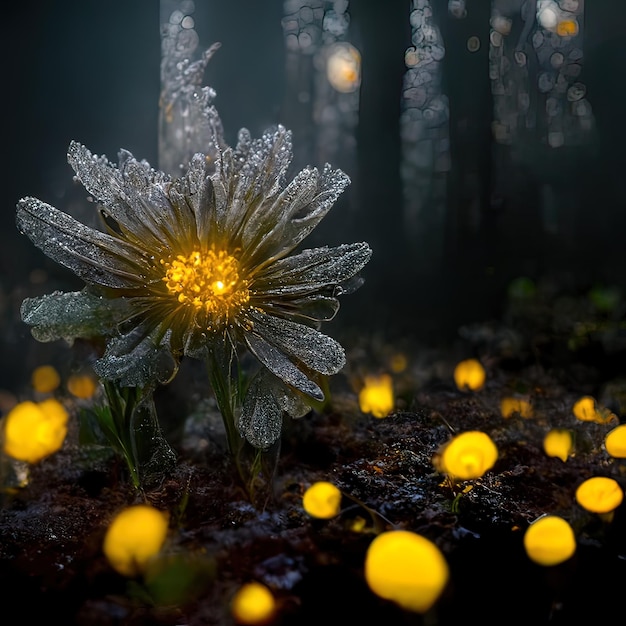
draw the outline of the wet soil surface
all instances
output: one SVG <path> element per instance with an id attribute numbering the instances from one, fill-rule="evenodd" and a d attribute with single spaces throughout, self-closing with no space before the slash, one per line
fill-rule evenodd
<path id="1" fill-rule="evenodd" d="M 515 318 L 516 332 L 505 326 L 484 325 L 464 330 L 464 348 L 443 353 L 401 343 L 409 365 L 394 377 L 398 408 L 383 420 L 361 413 L 357 401 L 358 382 L 367 369 L 381 364 L 394 349 L 370 337 L 348 352 L 349 372 L 336 378 L 328 408 L 287 424 L 273 478 L 271 496 L 263 506 L 253 506 L 239 485 L 230 459 L 210 434 L 181 436 L 176 443 L 179 463 L 158 485 L 140 494 L 130 486 L 121 461 L 110 455 L 96 457 L 70 434 L 63 449 L 30 469 L 28 484 L 2 496 L 0 515 L 0 587 L 3 624 L 37 624 L 52 621 L 67 626 L 232 625 L 228 602 L 242 583 L 257 579 L 270 587 L 279 603 L 275 625 L 372 624 L 611 624 L 623 613 L 623 595 L 626 588 L 626 507 L 619 507 L 610 523 L 581 508 L 573 499 L 576 486 L 593 475 L 611 476 L 626 487 L 626 462 L 611 458 L 603 448 L 604 435 L 626 416 L 626 353 L 619 325 L 601 327 L 610 334 L 588 334 L 579 346 L 572 343 L 572 327 L 562 332 L 536 315 L 525 327 Z M 371 593 L 363 575 L 365 551 L 378 531 L 397 527 L 421 533 L 438 544 L 450 564 L 451 579 L 435 607 L 425 615 L 410 614 Z M 145 578 L 127 579 L 112 571 L 102 552 L 102 539 L 115 512 L 140 500 L 170 512 L 170 532 L 159 572 Z M 474 429 L 487 431 L 499 448 L 497 464 L 480 479 L 460 485 L 471 488 L 459 496 L 433 467 L 432 457 L 452 433 Z M 578 543 L 575 555 L 563 564 L 545 568 L 530 561 L 523 548 L 523 532 L 531 522 L 546 512 L 564 516 L 574 528 Z M 302 509 L 302 493 L 317 480 L 333 481 L 344 494 L 341 514 L 330 520 L 313 519 Z M 458 357 L 479 355 L 487 370 L 487 384 L 478 391 L 459 391 L 450 374 Z M 566 462 L 546 455 L 541 444 L 546 431 L 558 426 L 575 432 L 575 452 Z M 589 393 L 615 412 L 616 421 L 605 424 L 580 421 L 571 412 L 575 400 Z M 531 400 L 533 417 L 501 417 L 501 398 L 516 394 Z"/>

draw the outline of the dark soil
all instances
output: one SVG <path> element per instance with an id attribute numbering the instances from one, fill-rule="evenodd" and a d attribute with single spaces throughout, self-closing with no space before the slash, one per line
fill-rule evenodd
<path id="1" fill-rule="evenodd" d="M 520 317 L 510 316 L 503 325 L 484 325 L 463 329 L 464 344 L 443 352 L 404 342 L 395 346 L 408 356 L 408 369 L 394 377 L 399 408 L 384 420 L 360 413 L 357 402 L 358 377 L 370 367 L 381 365 L 394 349 L 375 338 L 362 339 L 348 351 L 349 370 L 331 382 L 332 398 L 328 408 L 287 424 L 272 484 L 272 496 L 264 507 L 254 507 L 240 487 L 219 436 L 183 435 L 174 444 L 180 457 L 176 469 L 157 487 L 140 494 L 130 486 L 121 461 L 109 455 L 97 457 L 71 434 L 62 450 L 32 468 L 27 486 L 4 492 L 0 521 L 0 583 L 3 624 L 53 623 L 84 626 L 189 625 L 232 624 L 228 601 L 243 582 L 257 579 L 270 587 L 278 600 L 277 626 L 313 624 L 525 624 L 609 624 L 619 622 L 626 585 L 626 509 L 623 504 L 609 523 L 584 510 L 573 500 L 576 486 L 593 475 L 612 476 L 626 487 L 626 462 L 610 458 L 602 446 L 604 436 L 617 422 L 603 425 L 579 421 L 571 414 L 574 401 L 590 392 L 625 421 L 625 356 L 619 324 L 586 326 L 604 333 L 574 336 L 573 325 L 557 326 L 552 305 Z M 409 529 L 429 537 L 442 549 L 450 565 L 451 580 L 434 608 L 427 615 L 410 614 L 370 593 L 363 575 L 364 553 L 377 531 L 392 528 Z M 130 581 L 112 571 L 102 552 L 102 537 L 114 512 L 142 498 L 171 514 L 171 529 L 160 572 Z M 434 469 L 431 457 L 451 433 L 473 428 L 489 433 L 500 450 L 496 465 L 455 501 L 455 494 Z M 526 556 L 521 538 L 527 525 L 545 512 L 561 515 L 573 525 L 579 543 L 574 557 L 559 566 L 541 567 Z M 319 479 L 333 481 L 345 494 L 341 514 L 330 520 L 313 519 L 302 508 L 303 489 Z M 479 355 L 489 373 L 485 387 L 477 392 L 461 392 L 453 385 L 452 368 L 460 357 Z M 551 427 L 566 427 L 576 432 L 576 453 L 565 462 L 543 453 L 542 438 Z M 503 396 L 521 392 L 531 398 L 534 416 L 502 418 L 499 405 Z M 175 407 L 164 394 L 163 406 Z"/>

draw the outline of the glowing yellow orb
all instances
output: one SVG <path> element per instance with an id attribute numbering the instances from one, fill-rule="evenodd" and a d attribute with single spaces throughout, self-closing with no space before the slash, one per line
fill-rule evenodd
<path id="1" fill-rule="evenodd" d="M 254 581 L 243 585 L 236 593 L 231 602 L 231 612 L 233 617 L 238 624 L 250 626 L 259 626 L 268 623 L 274 615 L 276 608 L 275 598 L 269 588 L 261 583 Z"/>
<path id="2" fill-rule="evenodd" d="M 86 399 L 93 397 L 97 389 L 97 383 L 93 376 L 82 374 L 72 374 L 67 381 L 67 389 L 75 398 Z"/>
<path id="3" fill-rule="evenodd" d="M 117 514 L 110 524 L 106 532 L 103 545 L 103 551 L 111 566 L 119 573 L 125 576 L 134 577 L 144 572 L 148 564 L 160 551 L 165 541 L 167 535 L 169 518 L 168 514 L 148 505 L 141 504 L 128 507 Z"/>
<path id="4" fill-rule="evenodd" d="M 40 403 L 36 403 L 29 401 L 22 402 L 13 407 L 6 417 L 4 427 L 4 449 L 5 453 L 15 459 L 34 464 L 60 449 L 67 435 L 67 424 L 69 416 L 63 405 L 55 399 L 50 398 Z"/>
<path id="5" fill-rule="evenodd" d="M 35 391 L 42 393 L 50 393 L 59 387 L 61 380 L 60 376 L 56 368 L 50 365 L 43 365 L 34 369 L 31 376 L 31 383 Z"/>
<path id="6" fill-rule="evenodd" d="M 607 433 L 604 440 L 604 445 L 606 450 L 609 455 L 615 458 L 626 458 L 626 424 L 621 424 Z"/>
<path id="7" fill-rule="evenodd" d="M 576 540 L 573 530 L 567 521 L 557 515 L 545 515 L 533 522 L 526 530 L 523 539 L 524 547 L 529 558 L 540 565 L 551 566 L 561 563 L 572 557 L 576 550 Z"/>
<path id="8" fill-rule="evenodd" d="M 612 512 L 622 503 L 624 495 L 623 491 L 618 482 L 612 478 L 598 476 L 587 479 L 579 485 L 575 493 L 575 497 L 580 506 L 591 512 L 602 514 Z"/>
<path id="9" fill-rule="evenodd" d="M 332 483 L 325 481 L 318 481 L 309 487 L 305 492 L 303 496 L 303 507 L 307 513 L 313 517 L 324 519 L 329 519 L 336 516 L 340 510 L 342 495 L 340 490 Z"/>
<path id="10" fill-rule="evenodd" d="M 446 559 L 435 543 L 420 535 L 406 530 L 393 530 L 379 534 L 372 542 L 367 550 L 364 570 L 367 583 L 372 591 L 380 597 L 394 602 L 404 609 L 414 612 L 423 613 L 429 610 L 439 598 L 449 580 L 449 569 Z"/>
<path id="11" fill-rule="evenodd" d="M 392 378 L 387 373 L 380 376 L 366 376 L 363 387 L 359 393 L 359 405 L 362 412 L 371 414 L 377 418 L 384 418 L 390 413 L 394 406 L 395 402 Z"/>
<path id="12" fill-rule="evenodd" d="M 494 465 L 498 457 L 498 450 L 495 444 L 487 434 L 481 431 L 467 431 L 457 435 L 445 444 L 438 456 L 440 469 L 456 479 L 463 480 L 469 480 L 479 478 Z"/>
<path id="13" fill-rule="evenodd" d="M 573 450 L 573 444 L 572 433 L 566 429 L 551 429 L 545 436 L 543 442 L 544 451 L 548 456 L 560 458 L 564 463 L 567 459 Z"/>
<path id="14" fill-rule="evenodd" d="M 453 376 L 456 385 L 458 389 L 463 391 L 468 390 L 478 391 L 484 386 L 486 378 L 486 373 L 482 364 L 476 359 L 468 359 L 459 362 L 455 367 Z"/>

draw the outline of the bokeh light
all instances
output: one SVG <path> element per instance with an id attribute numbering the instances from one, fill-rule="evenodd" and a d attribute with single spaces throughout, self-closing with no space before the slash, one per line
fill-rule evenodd
<path id="1" fill-rule="evenodd" d="M 360 409 L 363 413 L 368 413 L 377 418 L 383 418 L 389 415 L 394 407 L 395 401 L 392 377 L 386 373 L 379 376 L 365 376 L 364 385 L 360 391 L 358 397 Z"/>
<path id="2" fill-rule="evenodd" d="M 350 93 L 355 91 L 359 88 L 361 81 L 361 56 L 358 50 L 353 46 L 346 42 L 340 42 L 333 45 L 327 58 L 326 73 L 329 82 L 334 89 L 342 93 Z"/>
<path id="3" fill-rule="evenodd" d="M 103 551 L 111 566 L 119 573 L 124 576 L 133 577 L 144 573 L 150 561 L 158 555 L 165 541 L 168 531 L 169 515 L 149 505 L 143 504 L 137 504 L 124 509 L 113 518 L 106 532 L 103 544 Z"/>
<path id="4" fill-rule="evenodd" d="M 436 544 L 421 535 L 405 530 L 391 530 L 379 534 L 372 542 L 367 550 L 365 562 L 365 578 L 370 588 L 376 595 L 394 602 L 406 610 L 423 614 L 430 609 L 439 598 L 449 580 L 449 569 L 446 559 Z"/>
<path id="5" fill-rule="evenodd" d="M 534 521 L 525 532 L 523 542 L 528 557 L 537 564 L 545 566 L 553 566 L 561 563 L 572 557 L 576 550 L 576 539 L 573 529 L 565 519 L 555 515 L 545 515 Z"/>
<path id="6" fill-rule="evenodd" d="M 231 611 L 233 618 L 237 624 L 248 626 L 260 626 L 269 623 L 274 616 L 276 609 L 276 601 L 270 589 L 265 585 L 259 582 L 254 581 L 245 584 L 240 587 L 235 594 L 231 602 Z"/>
<path id="7" fill-rule="evenodd" d="M 13 458 L 33 464 L 58 451 L 62 446 L 66 438 L 69 415 L 64 406 L 57 399 L 50 398 L 38 403 L 27 401 L 22 402 L 13 407 L 4 420 L 4 452 Z"/>
<path id="8" fill-rule="evenodd" d="M 340 490 L 332 483 L 325 481 L 318 481 L 306 489 L 303 495 L 303 507 L 307 513 L 313 517 L 324 519 L 329 519 L 336 516 L 340 510 L 342 495 Z"/>
<path id="9" fill-rule="evenodd" d="M 493 467 L 498 457 L 498 449 L 492 439 L 485 432 L 473 430 L 461 433 L 455 436 L 445 444 L 432 461 L 438 469 L 455 479 L 464 480 L 469 480 L 478 478 Z"/>

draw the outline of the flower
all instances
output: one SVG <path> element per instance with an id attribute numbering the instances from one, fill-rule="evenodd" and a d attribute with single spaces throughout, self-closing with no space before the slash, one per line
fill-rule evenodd
<path id="1" fill-rule="evenodd" d="M 393 381 L 390 375 L 386 374 L 382 374 L 379 376 L 365 376 L 364 384 L 358 395 L 359 404 L 360 410 L 364 413 L 369 413 L 378 418 L 382 418 L 387 417 L 392 410 L 395 402 L 393 386 Z"/>
<path id="2" fill-rule="evenodd" d="M 547 566 L 557 565 L 571 558 L 576 550 L 576 539 L 573 529 L 565 519 L 555 515 L 543 515 L 530 524 L 524 534 L 523 542 L 526 553 L 531 560 L 540 565 Z"/>
<path id="3" fill-rule="evenodd" d="M 336 516 L 340 511 L 342 495 L 341 491 L 332 483 L 327 481 L 318 481 L 307 488 L 303 495 L 303 507 L 306 512 L 313 517 L 324 519 L 330 519 Z"/>
<path id="4" fill-rule="evenodd" d="M 236 623 L 249 626 L 258 626 L 269 623 L 272 619 L 276 611 L 276 601 L 273 594 L 269 588 L 265 585 L 256 581 L 251 581 L 241 586 L 234 595 L 231 602 L 231 613 Z"/>
<path id="5" fill-rule="evenodd" d="M 159 554 L 167 537 L 169 518 L 169 514 L 146 504 L 136 504 L 119 511 L 112 520 L 106 531 L 102 549 L 111 566 L 119 573 L 124 576 L 133 577 L 145 572 L 150 562 Z"/>
<path id="6" fill-rule="evenodd" d="M 575 498 L 579 505 L 588 511 L 601 514 L 610 513 L 620 506 L 624 498 L 624 493 L 622 488 L 616 480 L 610 477 L 600 476 L 594 476 L 583 481 L 577 488 L 575 492 Z"/>
<path id="7" fill-rule="evenodd" d="M 3 448 L 5 453 L 15 459 L 29 463 L 34 464 L 56 452 L 61 448 L 67 435 L 69 415 L 63 404 L 53 398 L 49 398 L 39 403 L 28 401 L 22 402 L 13 407 L 4 420 L 4 443 Z"/>
<path id="8" fill-rule="evenodd" d="M 286 173 L 292 157 L 291 133 L 281 126 L 255 140 L 242 128 L 235 149 L 217 140 L 215 155 L 195 154 L 179 178 L 155 170 L 126 151 L 120 151 L 118 167 L 74 141 L 69 146 L 68 159 L 78 179 L 95 199 L 104 223 L 103 230 L 94 229 L 38 199 L 29 196 L 17 203 L 17 227 L 51 258 L 71 270 L 87 284 L 81 292 L 57 292 L 23 301 L 20 314 L 38 340 L 105 337 L 106 349 L 93 366 L 99 376 L 123 386 L 146 386 L 172 379 L 183 356 L 207 359 L 231 346 L 246 347 L 264 368 L 251 383 L 237 425 L 239 432 L 258 448 L 269 447 L 280 435 L 283 410 L 298 418 L 308 411 L 307 399 L 324 400 L 318 377 L 338 373 L 346 363 L 342 345 L 319 330 L 321 322 L 332 320 L 339 307 L 338 296 L 359 286 L 358 273 L 369 260 L 372 251 L 366 242 L 293 251 L 324 217 L 349 183 L 349 176 L 327 164 L 322 170 L 307 166 L 285 186 Z"/>
<path id="9" fill-rule="evenodd" d="M 626 458 L 626 424 L 622 424 L 617 426 L 607 433 L 604 440 L 604 447 L 609 455 L 615 458 Z"/>
<path id="10" fill-rule="evenodd" d="M 458 480 L 470 480 L 478 478 L 493 467 L 498 457 L 498 451 L 497 447 L 489 435 L 481 431 L 466 431 L 456 435 L 443 444 L 433 457 L 433 463 L 436 469 Z"/>
<path id="11" fill-rule="evenodd" d="M 459 390 L 464 391 L 470 390 L 477 391 L 483 388 L 486 378 L 486 372 L 481 362 L 476 359 L 471 358 L 458 362 L 454 369 L 453 376 L 456 385 Z"/>
<path id="12" fill-rule="evenodd" d="M 565 463 L 572 452 L 574 447 L 573 442 L 572 432 L 567 429 L 554 428 L 547 432 L 543 440 L 543 447 L 544 451 L 548 456 L 560 458 Z"/>
<path id="13" fill-rule="evenodd" d="M 366 553 L 364 568 L 365 579 L 369 587 L 377 596 L 391 601 L 408 611 L 425 614 L 438 600 L 448 583 L 450 575 L 449 567 L 444 555 L 436 544 L 424 536 L 407 530 L 391 530 L 380 533 L 370 544 Z"/>

